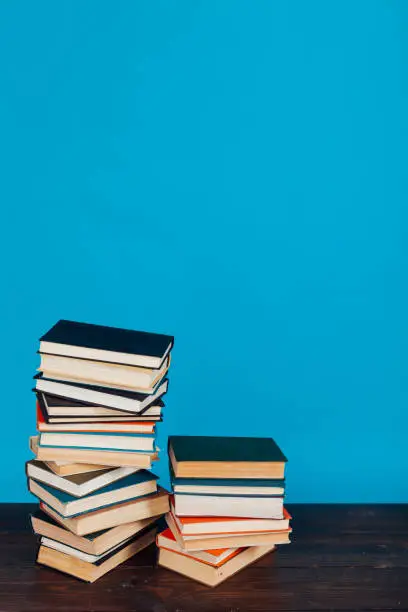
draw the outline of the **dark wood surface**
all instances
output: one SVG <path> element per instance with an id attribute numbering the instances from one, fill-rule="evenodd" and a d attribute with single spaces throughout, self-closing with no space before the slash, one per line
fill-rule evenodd
<path id="1" fill-rule="evenodd" d="M 213 590 L 170 571 L 155 567 L 156 550 L 152 546 L 93 584 L 83 583 L 63 574 L 35 564 L 37 542 L 28 525 L 28 516 L 35 506 L 28 504 L 2 504 L 0 508 L 0 612 L 131 612 L 243 611 L 376 610 L 408 610 L 408 505 L 293 505 L 288 508 L 293 514 L 293 544 L 283 546 Z"/>

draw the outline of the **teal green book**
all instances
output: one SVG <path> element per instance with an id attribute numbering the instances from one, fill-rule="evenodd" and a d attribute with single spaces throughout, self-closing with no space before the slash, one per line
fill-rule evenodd
<path id="1" fill-rule="evenodd" d="M 157 476 L 146 470 L 140 470 L 87 495 L 79 498 L 49 485 L 29 478 L 29 488 L 32 493 L 51 507 L 62 516 L 66 518 L 70 518 L 86 512 L 90 512 L 119 503 L 132 500 L 152 494 L 157 493 Z"/>
<path id="2" fill-rule="evenodd" d="M 286 462 L 287 458 L 276 443 L 272 438 L 240 437 L 184 436 L 169 436 L 169 445 L 173 452 L 177 462 Z"/>

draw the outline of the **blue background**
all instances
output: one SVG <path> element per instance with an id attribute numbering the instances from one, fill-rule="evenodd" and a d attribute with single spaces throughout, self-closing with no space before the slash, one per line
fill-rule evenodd
<path id="1" fill-rule="evenodd" d="M 39 338 L 59 317 L 174 334 L 176 338 L 170 390 L 159 440 L 164 447 L 167 433 L 272 435 L 289 457 L 288 492 L 291 502 L 407 502 L 407 308 L 408 3 L 404 1 L 272 1 L 82 2 L 12 0 L 0 4 L 1 241 L 2 437 L 1 501 L 29 501 L 24 474 L 28 437 L 35 430 L 34 399 L 31 390 Z M 164 457 L 158 472 L 165 475 L 167 463 Z"/>

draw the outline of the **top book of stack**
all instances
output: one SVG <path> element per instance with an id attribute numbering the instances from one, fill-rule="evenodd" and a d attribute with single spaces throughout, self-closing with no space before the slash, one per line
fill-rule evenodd
<path id="1" fill-rule="evenodd" d="M 40 353 L 55 355 L 141 367 L 146 368 L 158 369 L 162 367 L 171 350 L 174 340 L 173 336 L 103 326 L 91 324 L 61 320 L 40 338 Z"/>
<path id="2" fill-rule="evenodd" d="M 272 438 L 227 437 L 193 436 L 169 436 L 169 455 L 171 467 L 176 478 L 253 479 L 283 479 L 287 458 Z"/>

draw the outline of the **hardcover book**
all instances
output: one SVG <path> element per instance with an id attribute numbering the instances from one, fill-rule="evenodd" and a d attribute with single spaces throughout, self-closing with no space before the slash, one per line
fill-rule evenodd
<path id="1" fill-rule="evenodd" d="M 82 536 L 76 535 L 64 528 L 50 516 L 41 510 L 37 510 L 31 517 L 31 522 L 34 533 L 38 535 L 57 541 L 92 555 L 100 555 L 132 537 L 157 520 L 156 516 L 119 525 L 90 534 Z"/>
<path id="2" fill-rule="evenodd" d="M 170 436 L 169 441 L 169 455 L 173 472 L 177 478 L 215 478 L 250 479 L 254 478 L 275 479 L 283 479 L 287 459 L 281 450 L 272 438 L 226 437 L 194 436 Z"/>
<path id="3" fill-rule="evenodd" d="M 275 549 L 273 544 L 268 546 L 255 546 L 241 550 L 236 556 L 217 567 L 214 567 L 198 559 L 192 557 L 190 552 L 188 555 L 162 548 L 159 549 L 159 555 L 158 564 L 161 566 L 191 578 L 208 586 L 214 587 L 221 583 L 239 571 Z"/>
<path id="4" fill-rule="evenodd" d="M 148 391 L 140 392 L 130 390 L 118 389 L 96 385 L 64 380 L 56 377 L 48 378 L 38 373 L 34 378 L 36 390 L 45 394 L 57 396 L 95 406 L 119 410 L 130 413 L 142 414 L 150 406 L 156 402 L 161 396 L 165 394 L 168 388 L 168 380 L 165 379 L 159 382 L 155 387 Z M 89 415 L 98 416 L 98 411 L 90 412 L 90 410 L 86 411 L 83 409 L 73 412 L 87 416 Z M 52 415 L 61 414 L 61 412 L 51 410 L 47 407 L 48 414 Z"/>
<path id="5" fill-rule="evenodd" d="M 93 563 L 79 557 L 78 553 L 73 549 L 64 545 L 59 546 L 60 550 L 56 549 L 58 545 L 53 542 L 42 543 L 39 549 L 37 560 L 38 563 L 58 570 L 88 582 L 93 582 L 154 542 L 157 531 L 157 527 L 147 528 L 146 531 L 125 542 L 120 546 L 109 552 L 99 557 L 97 561 Z"/>
<path id="6" fill-rule="evenodd" d="M 72 518 L 65 518 L 52 508 L 45 503 L 41 501 L 40 508 L 68 530 L 77 535 L 85 535 L 120 525 L 153 517 L 165 514 L 169 509 L 168 493 L 159 487 L 158 493 L 136 499 L 82 514 Z"/>
<path id="7" fill-rule="evenodd" d="M 156 476 L 149 472 L 144 470 L 140 470 L 125 477 L 120 480 L 109 484 L 83 497 L 77 497 L 42 482 L 29 478 L 29 490 L 42 501 L 55 510 L 62 516 L 70 518 L 88 512 L 92 512 L 99 509 L 104 508 L 126 501 L 134 500 L 138 498 L 153 494 L 157 492 Z"/>
<path id="8" fill-rule="evenodd" d="M 40 339 L 40 352 L 73 357 L 153 368 L 160 368 L 163 362 L 169 353 L 174 343 L 174 336 L 111 327 L 65 320 L 60 320 L 45 334 Z"/>
<path id="9" fill-rule="evenodd" d="M 56 474 L 53 471 L 46 463 L 35 460 L 31 460 L 26 463 L 26 473 L 28 477 L 38 481 L 49 485 L 76 497 L 82 497 L 89 494 L 110 484 L 116 482 L 137 471 L 139 468 L 131 467 L 122 467 L 104 468 L 97 471 L 93 471 L 74 475 L 67 475 L 63 477 Z"/>
<path id="10" fill-rule="evenodd" d="M 267 531 L 251 532 L 221 533 L 183 536 L 178 527 L 174 516 L 171 512 L 165 515 L 166 521 L 180 547 L 186 551 L 198 551 L 210 549 L 227 548 L 240 548 L 252 546 L 261 546 L 286 544 L 290 543 L 290 537 L 291 529 L 275 530 Z"/>

